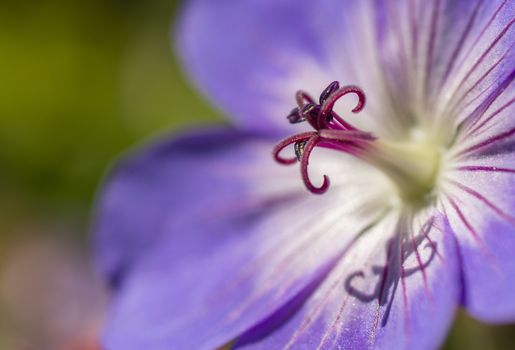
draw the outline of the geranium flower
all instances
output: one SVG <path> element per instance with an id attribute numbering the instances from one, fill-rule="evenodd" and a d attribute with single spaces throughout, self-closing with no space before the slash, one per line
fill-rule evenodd
<path id="1" fill-rule="evenodd" d="M 514 63 L 514 2 L 509 0 L 360 1 L 312 0 L 267 1 L 193 0 L 184 7 L 178 33 L 178 48 L 185 66 L 204 93 L 232 118 L 235 126 L 204 129 L 160 140 L 120 162 L 102 190 L 95 235 L 100 265 L 116 291 L 104 342 L 107 349 L 330 349 L 334 348 L 431 349 L 440 345 L 459 305 L 477 319 L 492 323 L 515 321 L 515 214 L 515 119 L 512 115 Z"/>

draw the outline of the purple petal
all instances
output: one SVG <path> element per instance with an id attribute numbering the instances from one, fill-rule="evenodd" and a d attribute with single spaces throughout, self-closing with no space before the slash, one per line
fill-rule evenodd
<path id="1" fill-rule="evenodd" d="M 243 209 L 256 212 L 285 196 L 298 183 L 294 182 L 276 188 L 269 181 L 269 176 L 283 178 L 285 173 L 297 175 L 295 169 L 277 166 L 270 155 L 271 146 L 269 142 L 245 133 L 220 128 L 191 133 L 172 139 L 167 138 L 136 152 L 133 157 L 121 161 L 107 180 L 99 198 L 97 219 L 95 227 L 97 255 L 100 268 L 115 285 L 129 268 L 152 248 L 160 243 L 163 236 L 171 232 L 180 232 L 199 219 L 208 220 L 218 215 L 237 214 Z M 210 239 L 215 242 L 224 238 L 225 232 L 219 232 L 217 236 L 201 238 L 205 244 L 197 244 L 197 236 L 176 234 L 177 243 L 172 246 L 172 255 L 189 255 L 206 248 L 205 239 Z M 267 172 L 262 171 L 263 163 L 267 166 Z"/>
<path id="2" fill-rule="evenodd" d="M 459 298 L 458 263 L 456 259 L 454 239 L 443 220 L 435 220 L 433 228 L 426 228 L 421 231 L 408 232 L 396 231 L 394 236 L 385 235 L 385 230 L 392 228 L 383 224 L 359 241 L 289 323 L 261 342 L 249 345 L 248 349 L 332 349 L 336 348 L 353 349 L 369 348 L 380 349 L 434 349 L 440 345 L 453 318 L 455 307 Z M 399 265 L 401 255 L 406 257 Z"/>
<path id="3" fill-rule="evenodd" d="M 511 291 L 515 286 L 515 262 L 512 257 L 515 246 L 515 219 L 514 213 L 515 193 L 514 189 L 515 179 L 515 126 L 513 98 L 514 56 L 513 43 L 515 34 L 513 26 L 515 9 L 512 0 L 494 4 L 484 29 L 479 34 L 480 40 L 470 52 L 472 59 L 465 63 L 459 79 L 460 83 L 451 101 L 455 109 L 460 110 L 458 117 L 462 125 L 452 151 L 455 159 L 454 170 L 448 173 L 443 181 L 445 194 L 444 203 L 453 229 L 458 239 L 462 264 L 464 289 L 461 302 L 473 316 L 487 322 L 511 322 L 515 320 L 515 300 Z"/>
<path id="4" fill-rule="evenodd" d="M 294 104 L 293 98 L 295 90 L 286 91 L 287 101 L 280 101 L 285 96 L 270 88 L 278 79 L 292 79 L 291 72 L 288 66 L 291 57 L 297 55 L 301 58 L 317 56 L 320 51 L 320 43 L 313 33 L 311 5 L 290 0 L 279 3 L 272 1 L 201 1 L 189 1 L 183 14 L 178 37 L 178 47 L 185 65 L 190 71 L 194 79 L 200 83 L 200 88 L 231 116 L 235 117 L 237 121 L 254 129 L 270 131 L 276 133 L 287 126 L 285 117 Z"/>
<path id="5" fill-rule="evenodd" d="M 473 316 L 489 322 L 506 322 L 515 320 L 515 302 L 512 291 L 515 284 L 515 261 L 512 256 L 515 246 L 515 191 L 513 190 L 515 182 L 515 160 L 513 149 L 496 147 L 497 155 L 485 155 L 484 150 L 479 150 L 474 154 L 462 159 L 445 179 L 445 193 L 444 202 L 453 229 L 459 241 L 462 258 L 464 279 L 464 293 L 462 302 Z"/>
<path id="6" fill-rule="evenodd" d="M 363 213 L 358 212 L 362 203 L 374 203 L 377 194 L 375 190 L 343 187 L 324 196 L 312 196 L 303 186 L 296 167 L 280 167 L 273 163 L 270 153 L 272 146 L 268 141 L 229 131 L 216 131 L 159 144 L 137 154 L 136 158 L 125 162 L 113 176 L 101 203 L 98 240 L 99 254 L 103 269 L 123 287 L 118 289 L 105 337 L 105 347 L 127 349 L 216 348 L 253 329 L 266 333 L 286 315 L 293 313 L 324 279 L 360 230 L 375 220 L 383 208 L 370 208 Z M 352 176 L 360 169 L 357 165 Z M 363 181 L 369 181 L 365 173 Z"/>
<path id="7" fill-rule="evenodd" d="M 195 0 L 186 7 L 179 31 L 178 47 L 186 67 L 205 93 L 242 125 L 256 129 L 277 132 L 286 130 L 285 117 L 294 105 L 293 97 L 296 90 L 304 89 L 316 97 L 330 81 L 338 80 L 343 84 L 358 84 L 367 94 L 368 106 L 358 121 L 367 130 L 381 134 L 398 132 L 398 127 L 410 125 L 412 118 L 421 120 L 444 114 L 449 124 L 453 121 L 474 120 L 484 107 L 483 102 L 509 82 L 513 64 L 513 2 L 505 0 L 365 1 L 310 0 L 277 2 L 273 1 L 223 1 Z M 350 109 L 341 107 L 347 115 Z"/>
<path id="8" fill-rule="evenodd" d="M 471 5 L 470 21 L 473 23 L 463 39 L 458 43 L 459 51 L 450 61 L 453 65 L 445 76 L 447 85 L 436 86 L 442 89 L 439 96 L 447 96 L 444 100 L 446 107 L 443 113 L 456 114 L 456 119 L 468 127 L 472 126 L 477 127 L 479 122 L 489 108 L 504 104 L 507 100 L 501 101 L 504 97 L 503 92 L 511 85 L 514 75 L 515 50 L 513 50 L 513 43 L 515 39 L 515 29 L 513 25 L 515 18 L 515 4 L 511 1 L 504 0 L 500 1 L 478 1 Z"/>
<path id="9" fill-rule="evenodd" d="M 470 112 L 511 74 L 513 67 L 513 25 L 514 3 L 507 0 L 488 1 L 482 0 L 434 0 L 432 1 L 376 1 L 374 6 L 375 22 L 375 37 L 379 48 L 378 57 L 389 87 L 402 92 L 401 96 L 407 97 L 411 100 L 422 102 L 423 108 L 443 113 L 448 118 L 456 113 L 463 114 L 465 109 Z M 442 106 L 451 110 L 439 110 Z"/>
<path id="10" fill-rule="evenodd" d="M 453 230 L 458 238 L 463 270 L 464 289 L 462 302 L 472 315 L 486 322 L 511 322 L 515 320 L 515 299 L 512 292 L 515 287 L 515 262 L 513 255 L 515 248 L 515 206 L 515 159 L 513 151 L 500 155 L 463 160 L 447 178 L 445 188 L 446 195 L 444 202 Z"/>
<path id="11" fill-rule="evenodd" d="M 484 248 L 468 245 L 462 246 L 466 291 L 463 303 L 471 314 L 482 321 L 495 323 L 515 322 L 515 301 L 513 297 L 513 291 L 515 287 L 515 262 L 513 258 L 515 247 L 514 226 L 492 220 L 483 236 Z M 480 251 L 484 249 L 489 252 L 488 258 Z"/>
<path id="12" fill-rule="evenodd" d="M 459 242 L 458 249 L 462 263 L 463 294 L 461 302 L 473 316 L 488 322 L 507 322 L 515 320 L 515 300 L 511 291 L 515 286 L 515 263 L 512 256 L 515 246 L 515 219 L 514 213 L 515 193 L 515 150 L 514 146 L 515 126 L 513 98 L 514 56 L 513 43 L 515 36 L 513 25 L 515 9 L 512 1 L 484 2 L 480 8 L 490 14 L 483 16 L 486 23 L 476 35 L 469 52 L 470 59 L 457 66 L 454 76 L 455 89 L 448 103 L 452 109 L 457 110 L 461 128 L 452 151 L 455 160 L 454 171 L 446 172 L 442 182 L 444 191 L 443 202 L 453 230 Z"/>
<path id="13" fill-rule="evenodd" d="M 333 227 L 338 222 L 333 211 L 332 220 L 319 214 L 330 209 L 318 202 L 320 197 L 312 197 L 279 206 L 264 215 L 240 218 L 222 217 L 207 224 L 202 221 L 191 225 L 181 234 L 207 237 L 205 245 L 210 244 L 212 248 L 193 258 L 184 257 L 179 261 L 173 259 L 174 239 L 165 240 L 133 269 L 117 295 L 106 332 L 105 342 L 106 348 L 140 349 L 181 348 L 210 349 L 219 347 L 270 319 L 293 313 L 325 277 L 360 228 L 360 223 L 347 220 L 345 227 Z M 230 238 L 213 243 L 209 235 L 227 234 Z M 276 323 L 267 321 L 264 328 L 259 331 L 266 334 Z"/>

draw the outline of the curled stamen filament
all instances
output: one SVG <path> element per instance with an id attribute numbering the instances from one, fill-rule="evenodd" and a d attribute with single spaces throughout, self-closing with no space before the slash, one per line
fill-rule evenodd
<path id="1" fill-rule="evenodd" d="M 366 97 L 363 91 L 359 88 L 355 86 L 346 86 L 337 90 L 327 98 L 320 111 L 321 118 L 326 118 L 331 115 L 345 130 L 358 130 L 354 126 L 347 122 L 333 111 L 334 104 L 341 98 L 346 95 L 352 93 L 356 94 L 358 98 L 358 102 L 356 106 L 352 110 L 353 113 L 358 113 L 364 108 L 366 101 Z"/>
<path id="2" fill-rule="evenodd" d="M 329 97 L 322 107 L 321 114 L 324 115 L 331 111 L 336 101 L 345 95 L 352 93 L 356 94 L 358 97 L 358 103 L 354 109 L 352 109 L 352 113 L 358 113 L 364 108 L 366 101 L 366 97 L 363 91 L 359 87 L 353 86 L 346 86 L 341 88 L 336 91 L 331 95 Z"/>
<path id="3" fill-rule="evenodd" d="M 287 165 L 293 164 L 297 162 L 297 157 L 285 158 L 280 156 L 281 151 L 290 145 L 295 143 L 300 142 L 306 141 L 317 133 L 311 132 L 307 132 L 291 136 L 281 141 L 274 147 L 273 152 L 273 156 L 276 161 L 282 164 Z"/>
<path id="4" fill-rule="evenodd" d="M 311 136 L 307 142 L 304 148 L 304 152 L 301 159 L 301 173 L 303 181 L 306 187 L 313 193 L 318 194 L 322 194 L 326 192 L 330 185 L 330 181 L 327 175 L 323 175 L 323 184 L 319 187 L 314 186 L 310 180 L 308 172 L 309 158 L 312 151 L 319 141 L 319 136 L 315 134 L 315 135 Z"/>
<path id="5" fill-rule="evenodd" d="M 317 132 L 308 132 L 291 136 L 281 141 L 274 149 L 273 153 L 275 160 L 282 164 L 289 165 L 300 161 L 302 178 L 305 185 L 311 192 L 318 194 L 324 193 L 329 188 L 329 179 L 325 174 L 323 183 L 319 188 L 313 185 L 308 175 L 309 158 L 314 148 L 318 146 L 325 148 L 337 150 L 360 157 L 364 148 L 374 141 L 375 137 L 369 133 L 364 132 L 357 130 L 353 131 L 339 130 L 326 130 L 328 129 Z M 291 144 L 306 143 L 301 147 L 295 149 L 301 150 L 301 155 L 297 152 L 296 156 L 289 158 L 280 157 L 280 153 Z"/>

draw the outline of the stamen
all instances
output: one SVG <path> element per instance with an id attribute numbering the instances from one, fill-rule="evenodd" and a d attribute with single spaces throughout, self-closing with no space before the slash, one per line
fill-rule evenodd
<path id="1" fill-rule="evenodd" d="M 282 140 L 273 150 L 274 159 L 278 162 L 285 165 L 293 164 L 298 161 L 301 163 L 301 173 L 305 186 L 312 192 L 318 194 L 324 193 L 329 188 L 329 178 L 324 174 L 323 184 L 319 187 L 314 186 L 308 176 L 308 170 L 309 158 L 313 150 L 317 146 L 343 151 L 357 156 L 366 145 L 375 139 L 373 135 L 359 130 L 347 122 L 333 111 L 334 104 L 342 97 L 351 93 L 357 94 L 358 102 L 352 112 L 357 113 L 363 109 L 366 100 L 364 92 L 356 86 L 350 86 L 340 87 L 339 82 L 335 81 L 326 87 L 319 97 L 319 104 L 306 92 L 300 90 L 295 94 L 297 105 L 286 117 L 292 125 L 307 121 L 314 131 L 297 134 Z M 285 158 L 280 156 L 281 151 L 294 143 L 295 157 Z"/>
<path id="2" fill-rule="evenodd" d="M 319 104 L 322 105 L 335 91 L 339 89 L 339 82 L 335 81 L 334 80 L 321 94 L 319 100 Z"/>
<path id="3" fill-rule="evenodd" d="M 294 124 L 302 122 L 306 120 L 304 116 L 302 115 L 301 114 L 298 107 L 295 107 L 290 113 L 287 117 L 287 118 L 291 124 Z"/>
<path id="4" fill-rule="evenodd" d="M 322 115 L 329 111 L 332 111 L 332 109 L 337 100 L 346 95 L 350 93 L 355 93 L 358 97 L 358 103 L 352 112 L 357 113 L 361 111 L 365 107 L 366 97 L 363 91 L 359 87 L 353 86 L 347 86 L 339 89 L 335 91 L 332 95 L 328 97 L 323 106 Z"/>
<path id="5" fill-rule="evenodd" d="M 363 91 L 359 88 L 355 86 L 346 86 L 334 91 L 330 96 L 327 96 L 325 102 L 322 106 L 320 113 L 322 117 L 331 116 L 337 120 L 346 130 L 357 130 L 356 128 L 338 116 L 333 110 L 334 104 L 342 97 L 350 93 L 355 93 L 358 97 L 358 103 L 352 111 L 354 113 L 358 113 L 365 107 L 366 97 Z"/>

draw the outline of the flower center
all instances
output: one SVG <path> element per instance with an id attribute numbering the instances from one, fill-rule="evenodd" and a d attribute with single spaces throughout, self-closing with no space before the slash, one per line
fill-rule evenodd
<path id="1" fill-rule="evenodd" d="M 371 133 L 360 130 L 348 122 L 333 110 L 334 105 L 339 99 L 348 94 L 355 94 L 358 98 L 358 102 L 352 112 L 359 113 L 365 107 L 366 97 L 361 88 L 354 86 L 348 86 L 340 87 L 339 82 L 333 82 L 321 93 L 318 103 L 304 91 L 297 91 L 296 96 L 297 105 L 286 118 L 293 124 L 307 122 L 313 130 L 291 136 L 281 141 L 274 149 L 273 154 L 276 161 L 282 164 L 287 165 L 300 162 L 301 174 L 304 184 L 312 193 L 321 194 L 328 190 L 330 183 L 329 177 L 324 174 L 322 186 L 317 187 L 311 181 L 308 174 L 308 167 L 311 154 L 315 147 L 327 148 L 352 155 L 380 169 L 394 183 L 400 197 L 403 201 L 411 204 L 420 205 L 426 203 L 430 199 L 437 180 L 440 161 L 439 149 L 436 143 L 424 139 L 423 134 L 419 132 L 413 132 L 410 138 L 403 140 L 388 140 L 380 139 Z M 279 154 L 290 145 L 294 147 L 295 157 L 287 158 L 283 157 Z"/>

